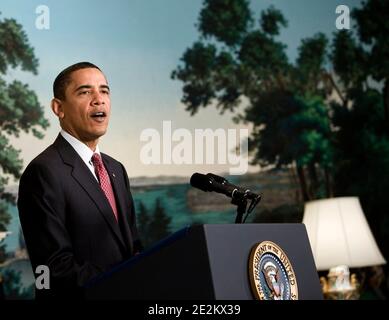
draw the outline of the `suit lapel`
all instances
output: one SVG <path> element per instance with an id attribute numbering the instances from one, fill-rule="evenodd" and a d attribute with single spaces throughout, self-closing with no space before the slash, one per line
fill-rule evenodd
<path id="1" fill-rule="evenodd" d="M 73 167 L 72 174 L 73 177 L 81 186 L 93 201 L 99 210 L 100 214 L 102 214 L 109 227 L 121 245 L 125 247 L 121 235 L 119 226 L 115 218 L 111 207 L 107 199 L 100 186 L 76 151 L 73 148 L 60 134 L 54 143 L 64 162 L 65 163 Z"/>

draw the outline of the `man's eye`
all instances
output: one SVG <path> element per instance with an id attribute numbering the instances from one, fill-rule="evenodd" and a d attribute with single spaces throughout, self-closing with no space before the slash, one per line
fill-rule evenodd
<path id="1" fill-rule="evenodd" d="M 102 93 L 107 94 L 111 93 L 108 91 L 110 90 L 102 90 Z"/>

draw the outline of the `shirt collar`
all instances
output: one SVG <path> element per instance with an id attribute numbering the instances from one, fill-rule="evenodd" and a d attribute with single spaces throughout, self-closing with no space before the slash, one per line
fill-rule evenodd
<path id="1" fill-rule="evenodd" d="M 62 129 L 60 133 L 66 141 L 68 141 L 77 153 L 82 159 L 85 163 L 89 164 L 94 153 L 98 153 L 100 156 L 99 146 L 97 145 L 95 150 L 94 152 L 86 145 Z"/>

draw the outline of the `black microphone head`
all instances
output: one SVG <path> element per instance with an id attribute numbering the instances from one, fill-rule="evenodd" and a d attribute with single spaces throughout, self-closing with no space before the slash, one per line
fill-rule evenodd
<path id="1" fill-rule="evenodd" d="M 191 176 L 190 181 L 191 186 L 199 189 L 206 192 L 211 191 L 210 186 L 211 188 L 211 184 L 212 184 L 210 180 L 206 175 L 198 173 L 195 173 Z"/>
<path id="2" fill-rule="evenodd" d="M 221 184 L 228 183 L 228 181 L 224 178 L 220 176 L 210 173 L 209 172 L 206 176 L 212 179 L 216 182 Z"/>

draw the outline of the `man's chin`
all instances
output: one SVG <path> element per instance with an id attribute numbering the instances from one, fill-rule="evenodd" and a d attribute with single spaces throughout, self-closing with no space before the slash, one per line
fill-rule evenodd
<path id="1" fill-rule="evenodd" d="M 91 132 L 88 136 L 88 140 L 90 141 L 97 140 L 103 136 L 104 136 L 107 130 L 105 129 L 103 130 L 97 130 L 92 133 Z"/>

